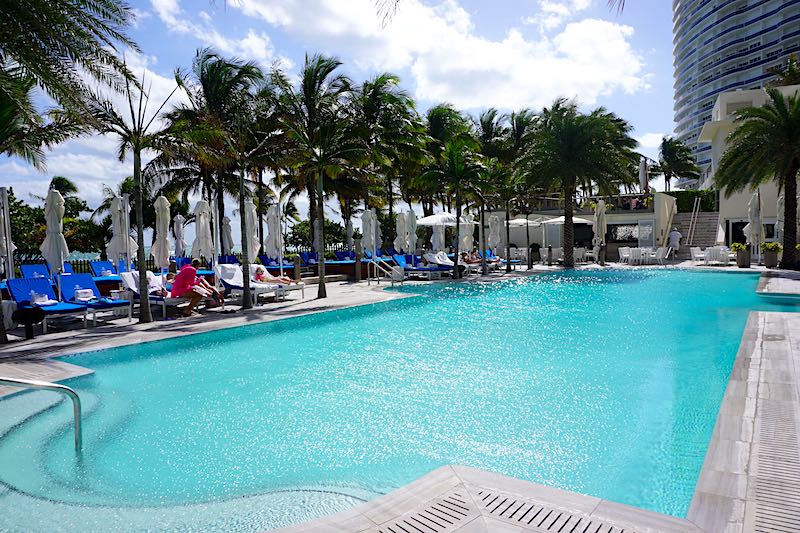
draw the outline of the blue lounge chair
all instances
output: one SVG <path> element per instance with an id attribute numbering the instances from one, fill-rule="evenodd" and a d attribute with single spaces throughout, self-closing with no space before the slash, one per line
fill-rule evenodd
<path id="1" fill-rule="evenodd" d="M 113 300 L 102 296 L 91 275 L 87 274 L 72 274 L 67 276 L 61 276 L 60 283 L 62 299 L 66 302 L 86 306 L 87 310 L 92 311 L 93 323 L 94 327 L 96 324 L 96 315 L 98 311 L 110 310 L 128 307 L 128 320 L 132 321 L 132 309 L 133 305 L 132 300 Z M 93 298 L 87 301 L 80 301 L 75 299 L 75 292 L 79 289 L 88 289 L 93 291 Z"/>
<path id="2" fill-rule="evenodd" d="M 24 264 L 20 265 L 20 271 L 23 278 L 44 278 L 49 280 L 51 275 L 47 264 L 43 263 L 39 263 L 35 264 Z"/>
<path id="3" fill-rule="evenodd" d="M 240 264 L 239 260 L 238 259 L 235 255 L 220 255 L 219 258 L 218 264 L 231 264 L 236 265 Z"/>
<path id="4" fill-rule="evenodd" d="M 343 261 L 348 260 L 350 259 L 348 251 L 335 251 L 334 254 L 335 255 L 337 260 L 339 261 Z"/>
<path id="5" fill-rule="evenodd" d="M 35 307 L 40 307 L 45 314 L 43 322 L 43 332 L 47 334 L 47 321 L 49 316 L 82 314 L 85 328 L 87 316 L 87 306 L 65 302 L 58 302 L 49 278 L 37 277 L 35 278 L 17 278 L 7 280 L 7 287 L 12 300 L 16 303 L 19 309 Z M 48 305 L 37 304 L 32 302 L 33 293 L 44 296 L 49 300 Z"/>
<path id="6" fill-rule="evenodd" d="M 413 266 L 409 265 L 406 256 L 395 254 L 393 258 L 396 264 L 400 267 L 407 273 L 425 274 L 429 280 L 433 278 L 435 274 L 437 278 L 440 277 L 443 270 L 437 267 Z"/>
<path id="7" fill-rule="evenodd" d="M 70 262 L 64 262 L 62 272 L 66 274 L 74 274 L 74 270 Z"/>
<path id="8" fill-rule="evenodd" d="M 104 271 L 110 272 L 113 274 L 117 274 L 117 271 L 111 261 L 90 261 L 90 267 L 95 277 L 102 277 Z"/>

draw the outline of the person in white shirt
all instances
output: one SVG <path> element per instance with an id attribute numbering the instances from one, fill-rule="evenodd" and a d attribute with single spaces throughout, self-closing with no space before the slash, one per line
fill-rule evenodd
<path id="1" fill-rule="evenodd" d="M 673 251 L 673 258 L 679 250 L 682 237 L 682 235 L 675 226 L 668 236 L 668 245 Z"/>

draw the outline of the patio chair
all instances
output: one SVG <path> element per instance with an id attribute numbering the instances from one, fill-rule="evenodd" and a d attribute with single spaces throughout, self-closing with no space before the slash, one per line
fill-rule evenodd
<path id="1" fill-rule="evenodd" d="M 658 247 L 656 251 L 653 256 L 655 262 L 660 265 L 664 265 L 666 261 L 666 258 L 668 251 L 666 247 Z"/>
<path id="2" fill-rule="evenodd" d="M 49 280 L 51 276 L 49 268 L 47 264 L 43 263 L 36 263 L 34 264 L 24 264 L 20 265 L 20 271 L 23 278 L 44 278 Z"/>
<path id="3" fill-rule="evenodd" d="M 148 272 L 148 300 L 152 303 L 159 304 L 162 309 L 162 317 L 166 318 L 166 310 L 168 306 L 177 306 L 188 302 L 189 300 L 185 298 L 174 298 L 170 296 L 163 296 L 161 291 L 164 287 L 160 282 L 160 276 L 156 282 L 154 273 Z M 141 298 L 139 291 L 139 276 L 136 270 L 131 272 L 123 272 L 119 274 L 124 288 L 132 293 L 132 300 Z"/>
<path id="4" fill-rule="evenodd" d="M 690 255 L 692 264 L 696 265 L 701 261 L 705 262 L 706 254 L 702 251 L 700 247 L 690 247 Z"/>
<path id="5" fill-rule="evenodd" d="M 398 267 L 402 269 L 404 273 L 413 274 L 425 275 L 429 281 L 435 278 L 440 280 L 442 271 L 439 267 L 430 267 L 415 265 L 409 265 L 408 256 L 404 256 L 396 253 L 393 258 Z"/>
<path id="6" fill-rule="evenodd" d="M 619 262 L 621 263 L 630 264 L 631 260 L 631 247 L 620 247 L 618 251 L 619 255 Z"/>
<path id="7" fill-rule="evenodd" d="M 96 326 L 96 315 L 98 311 L 103 311 L 119 309 L 127 307 L 128 313 L 128 321 L 132 321 L 132 316 L 133 300 L 114 300 L 102 297 L 98 288 L 90 274 L 72 274 L 60 277 L 60 287 L 62 298 L 65 302 L 86 306 L 87 310 L 92 312 L 93 326 Z"/>
<path id="8" fill-rule="evenodd" d="M 7 288 L 12 300 L 16 303 L 18 309 L 22 309 L 34 307 L 39 307 L 45 314 L 43 321 L 43 332 L 47 334 L 48 324 L 48 317 L 63 315 L 83 315 L 84 327 L 86 326 L 87 316 L 87 309 L 86 305 L 58 301 L 53 289 L 49 278 L 38 277 L 34 278 L 13 278 L 7 280 Z"/>
<path id="9" fill-rule="evenodd" d="M 240 265 L 216 265 L 214 269 L 217 276 L 225 289 L 231 293 L 243 296 L 244 286 L 244 276 Z M 250 294 L 253 305 L 258 302 L 258 296 L 264 294 L 273 294 L 278 301 L 284 297 L 284 290 L 277 284 L 271 284 L 255 282 L 250 282 Z"/>
<path id="10" fill-rule="evenodd" d="M 115 274 L 117 273 L 116 269 L 111 261 L 90 261 L 90 267 L 95 277 L 101 277 L 105 275 L 110 275 L 107 273 Z"/>
<path id="11" fill-rule="evenodd" d="M 276 281 L 268 284 L 277 284 L 283 291 L 283 298 L 286 292 L 290 291 L 301 290 L 301 298 L 304 299 L 305 297 L 305 290 L 306 286 L 305 282 L 301 281 L 297 283 L 288 284 L 282 283 Z M 256 269 L 261 265 L 250 264 L 249 268 L 250 270 L 251 288 L 254 283 L 263 284 L 263 282 L 259 282 L 255 280 Z"/>

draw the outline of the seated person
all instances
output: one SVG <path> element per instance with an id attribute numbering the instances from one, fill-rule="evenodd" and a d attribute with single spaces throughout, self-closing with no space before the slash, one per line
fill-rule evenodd
<path id="1" fill-rule="evenodd" d="M 461 261 L 465 264 L 480 264 L 481 262 L 480 258 L 475 254 L 470 254 L 466 252 L 462 252 L 460 258 L 461 256 Z"/>
<path id="2" fill-rule="evenodd" d="M 170 293 L 176 277 L 176 273 L 170 272 L 165 275 L 164 287 L 160 287 L 152 288 L 149 294 L 163 297 L 167 297 Z"/>
<path id="3" fill-rule="evenodd" d="M 256 282 L 273 283 L 277 283 L 286 285 L 300 283 L 286 276 L 274 276 L 268 272 L 264 266 L 258 265 L 255 271 L 254 279 Z"/>
<path id="4" fill-rule="evenodd" d="M 182 267 L 175 277 L 171 291 L 171 296 L 175 298 L 189 298 L 190 302 L 187 308 L 183 311 L 184 316 L 191 316 L 194 312 L 196 305 L 204 298 L 213 297 L 219 301 L 222 299 L 221 295 L 217 289 L 213 287 L 201 277 L 197 276 L 197 270 L 200 265 L 199 259 L 193 259 L 191 263 Z"/>

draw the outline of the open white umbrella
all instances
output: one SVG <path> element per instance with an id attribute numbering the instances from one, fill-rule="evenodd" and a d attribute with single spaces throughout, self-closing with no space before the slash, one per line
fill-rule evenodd
<path id="1" fill-rule="evenodd" d="M 170 255 L 168 235 L 169 231 L 170 209 L 170 202 L 162 195 L 156 199 L 154 206 L 155 208 L 155 240 L 151 249 L 151 254 L 154 258 L 155 266 L 160 269 L 169 267 L 169 261 Z"/>
<path id="2" fill-rule="evenodd" d="M 195 220 L 195 240 L 193 241 L 191 253 L 194 257 L 198 258 L 202 256 L 208 258 L 213 258 L 214 252 L 214 243 L 211 231 L 211 210 L 209 204 L 206 200 L 199 200 L 196 205 L 194 210 Z"/>
<path id="3" fill-rule="evenodd" d="M 417 226 L 441 226 L 456 227 L 456 219 L 455 215 L 446 212 L 436 213 L 436 214 L 421 218 L 416 221 Z"/>
<path id="4" fill-rule="evenodd" d="M 400 211 L 396 216 L 396 236 L 393 243 L 395 250 L 400 253 L 407 251 L 407 238 L 406 215 Z"/>
<path id="5" fill-rule="evenodd" d="M 11 239 L 10 218 L 7 189 L 4 187 L 0 187 L 0 270 L 4 273 L 6 278 L 13 278 L 13 254 L 16 248 Z"/>
<path id="6" fill-rule="evenodd" d="M 61 194 L 55 189 L 51 189 L 46 197 L 44 214 L 46 223 L 46 237 L 40 248 L 43 256 L 49 265 L 51 272 L 56 273 L 60 273 L 63 269 L 63 264 L 69 254 L 68 248 L 63 233 L 64 200 Z"/>
<path id="7" fill-rule="evenodd" d="M 251 198 L 247 198 L 244 203 L 244 210 L 245 232 L 247 237 L 248 251 L 248 262 L 254 262 L 260 252 L 261 246 L 261 241 L 259 238 L 257 230 L 258 224 L 258 213 L 255 205 Z"/>
<path id="8" fill-rule="evenodd" d="M 439 251 L 445 249 L 445 225 L 434 225 L 432 228 L 431 246 L 433 251 Z"/>
<path id="9" fill-rule="evenodd" d="M 648 167 L 646 159 L 643 157 L 640 158 L 639 171 L 639 183 L 641 188 L 641 192 L 644 193 L 648 192 L 649 188 L 648 173 Z"/>
<path id="10" fill-rule="evenodd" d="M 536 227 L 540 226 L 540 221 L 536 220 L 529 220 L 525 218 L 516 218 L 518 219 L 513 219 L 509 221 L 509 227 Z"/>
<path id="11" fill-rule="evenodd" d="M 491 215 L 488 221 L 489 229 L 487 237 L 487 245 L 490 250 L 494 250 L 501 242 L 501 223 L 499 217 L 496 215 Z"/>
<path id="12" fill-rule="evenodd" d="M 459 247 L 460 251 L 471 252 L 473 248 L 474 240 L 473 236 L 474 228 L 474 221 L 468 216 L 462 214 L 459 224 Z"/>
<path id="13" fill-rule="evenodd" d="M 280 215 L 278 206 L 273 204 L 268 208 L 267 217 L 267 224 L 268 234 L 265 241 L 264 252 L 270 258 L 280 260 L 282 253 L 282 237 L 280 229 Z"/>
<path id="14" fill-rule="evenodd" d="M 375 242 L 375 216 L 372 210 L 367 209 L 361 214 L 362 230 L 362 247 L 365 251 L 374 252 L 376 247 Z"/>
<path id="15" fill-rule="evenodd" d="M 412 254 L 414 253 L 417 247 L 417 221 L 416 216 L 413 210 L 409 210 L 406 214 L 406 233 L 407 231 L 406 240 L 406 249 L 407 253 Z"/>
<path id="16" fill-rule="evenodd" d="M 597 246 L 601 246 L 605 245 L 605 238 L 607 230 L 606 213 L 606 208 L 604 200 L 600 199 L 597 203 L 595 210 L 595 221 L 593 225 L 594 236 L 593 243 Z"/>
<path id="17" fill-rule="evenodd" d="M 221 251 L 222 255 L 231 255 L 233 248 L 233 239 L 231 223 L 229 217 L 225 216 L 222 220 L 220 240 Z"/>
<path id="18" fill-rule="evenodd" d="M 121 260 L 125 263 L 127 269 L 129 269 L 137 246 L 136 241 L 129 235 L 128 224 L 128 215 L 125 202 L 121 197 L 113 196 L 110 206 L 112 233 L 112 237 L 106 247 L 106 252 L 109 259 L 117 266 Z"/>
<path id="19" fill-rule="evenodd" d="M 541 224 L 548 225 L 556 224 L 557 225 L 564 225 L 565 221 L 564 215 L 559 217 L 553 218 L 548 220 L 542 221 Z M 573 224 L 593 224 L 593 221 L 586 219 L 578 217 L 573 217 Z"/>
<path id="20" fill-rule="evenodd" d="M 173 234 L 175 241 L 175 257 L 182 257 L 185 255 L 186 247 L 186 243 L 184 237 L 184 227 L 185 219 L 181 214 L 174 216 L 173 223 Z"/>

